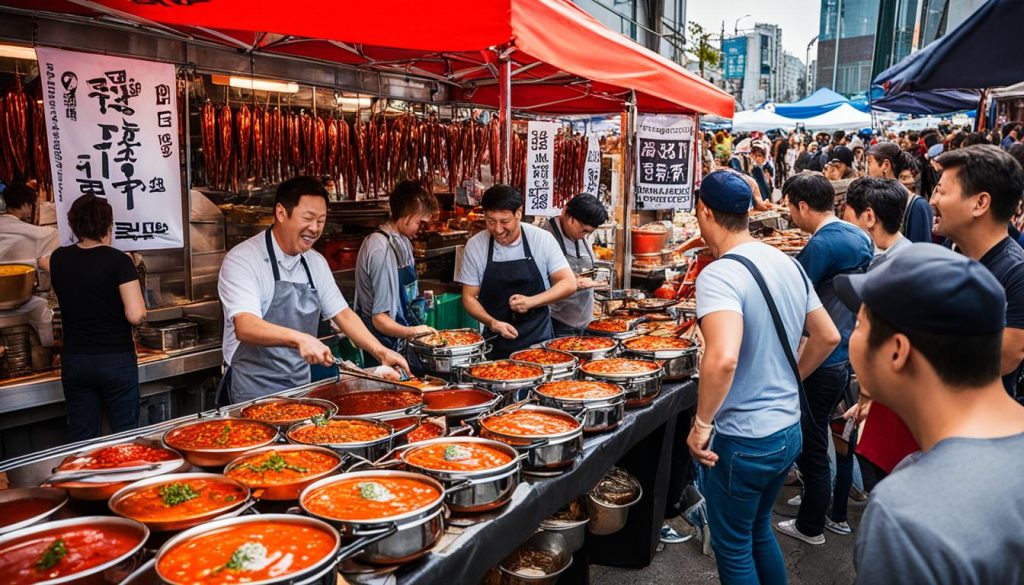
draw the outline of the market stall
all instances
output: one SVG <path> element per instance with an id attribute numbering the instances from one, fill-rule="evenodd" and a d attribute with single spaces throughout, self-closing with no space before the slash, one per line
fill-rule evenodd
<path id="1" fill-rule="evenodd" d="M 594 337 L 606 346 L 596 354 L 619 354 L 618 337 L 654 337 L 669 348 L 623 348 L 621 358 L 600 360 L 593 350 L 569 350 L 570 365 L 520 363 L 532 378 L 616 391 L 595 403 L 575 395 L 534 394 L 543 405 L 520 406 L 507 389 L 523 390 L 522 380 L 487 379 L 488 372 L 509 370 L 485 362 L 482 349 L 464 356 L 446 344 L 424 389 L 383 384 L 399 401 L 414 395 L 422 408 L 367 409 L 329 382 L 283 392 L 282 397 L 311 394 L 295 406 L 303 415 L 276 426 L 233 418 L 290 408 L 284 401 L 210 412 L 212 384 L 222 360 L 216 272 L 226 250 L 272 223 L 267 203 L 281 179 L 300 172 L 321 177 L 333 195 L 328 212 L 331 229 L 318 245 L 344 291 L 361 235 L 376 226 L 386 213 L 380 200 L 400 178 L 421 179 L 441 202 L 443 214 L 416 243 L 419 276 L 436 289 L 432 324 L 447 330 L 466 324 L 449 286 L 456 249 L 480 224 L 474 198 L 483 186 L 501 181 L 527 189 L 528 137 L 543 124 L 551 124 L 549 180 L 536 197 L 537 215 L 552 215 L 567 199 L 582 191 L 603 195 L 618 212 L 606 241 L 628 283 L 632 263 L 630 227 L 642 223 L 631 212 L 686 206 L 693 201 L 695 113 L 732 114 L 731 98 L 664 59 L 607 30 L 572 4 L 557 0 L 516 0 L 493 12 L 491 5 L 441 13 L 417 3 L 402 3 L 384 27 L 367 27 L 380 14 L 368 5 L 342 21 L 253 12 L 247 5 L 193 3 L 167 6 L 107 0 L 91 3 L 6 1 L 0 39 L 39 48 L 36 70 L 14 63 L 10 91 L 34 92 L 43 103 L 25 99 L 27 116 L 43 120 L 25 126 L 23 151 L 48 154 L 41 132 L 49 113 L 81 107 L 83 118 L 97 97 L 71 93 L 67 76 L 57 91 L 51 71 L 79 71 L 81 79 L 125 86 L 124 100 L 135 98 L 133 83 L 108 74 L 119 66 L 138 75 L 140 91 L 156 91 L 152 120 L 160 128 L 148 153 L 175 170 L 161 175 L 165 192 L 158 210 L 140 190 L 125 194 L 125 210 L 150 214 L 117 231 L 114 245 L 135 251 L 150 313 L 152 347 L 138 351 L 143 394 L 172 394 L 169 407 L 149 410 L 142 430 L 61 447 L 49 438 L 12 447 L 0 467 L 9 488 L 56 485 L 73 495 L 56 517 L 101 514 L 97 523 L 135 532 L 112 565 L 135 556 L 142 539 L 174 560 L 168 540 L 207 536 L 185 532 L 197 524 L 138 517 L 128 501 L 166 486 L 174 507 L 208 485 L 232 492 L 231 505 L 203 512 L 243 513 L 251 504 L 272 524 L 278 491 L 238 487 L 238 474 L 293 471 L 292 456 L 337 461 L 311 488 L 332 493 L 361 458 L 376 460 L 391 447 L 423 437 L 469 428 L 481 438 L 440 440 L 460 453 L 486 443 L 515 460 L 515 479 L 509 473 L 485 483 L 505 495 L 488 495 L 488 487 L 433 502 L 424 520 L 431 528 L 428 542 L 399 554 L 368 541 L 344 554 L 361 559 L 361 566 L 342 570 L 349 576 L 367 571 L 366 562 L 397 566 L 401 582 L 427 582 L 462 573 L 476 580 L 519 546 L 539 522 L 604 479 L 626 482 L 635 517 L 619 537 L 586 538 L 595 551 L 618 547 L 622 555 L 601 555 L 602 561 L 640 566 L 651 560 L 665 500 L 675 419 L 693 406 L 698 345 L 681 316 L 659 305 L 659 315 L 629 320 L 609 337 Z M 59 371 L 51 366 L 0 382 L 6 422 L 16 413 L 23 426 L 62 416 Z M 324 546 L 350 544 L 360 522 L 344 522 L 287 490 L 283 499 L 307 507 L 302 529 L 319 530 Z M 35 178 L 43 196 L 55 202 L 59 225 L 65 177 L 44 159 L 4 172 L 14 181 Z M 473 381 L 476 393 L 491 395 L 475 416 L 454 416 L 432 401 L 451 383 Z M 89 480 L 81 467 L 94 452 L 122 442 L 135 443 L 119 463 L 146 463 L 115 480 L 109 470 Z M 571 115 L 622 115 L 618 131 L 604 136 L 574 132 Z M 569 426 L 565 434 L 521 442 L 515 417 Z M 218 448 L 234 440 L 235 424 L 257 439 L 218 456 L 191 443 L 214 432 Z M 376 474 L 367 502 L 387 493 L 392 476 L 383 461 L 363 473 Z M 467 488 L 443 473 L 408 478 L 455 493 Z M 679 150 L 649 153 L 659 133 L 680 133 L 688 138 L 670 143 Z M 69 156 L 95 145 L 72 131 L 62 145 Z M 248 513 L 226 523 L 240 531 L 268 529 Z M 312 14 L 330 9 L 326 2 L 304 2 L 288 14 Z M 357 448 L 337 437 L 354 428 L 370 435 Z M 162 453 L 174 464 L 131 458 L 137 453 Z M 0 490 L 0 501 L 10 508 L 22 492 Z M 678 167 L 668 180 L 655 174 L 654 164 Z M 633 475 L 605 476 L 616 460 Z M 476 536 L 500 537 L 484 554 Z M 118 496 L 91 483 L 134 489 Z M 602 302 L 600 316 L 628 308 Z M 163 473 L 178 474 L 171 487 L 160 484 Z M 614 531 L 594 520 L 596 535 Z M 49 478 L 54 466 L 71 475 Z M 147 196 L 162 192 L 147 181 Z"/>

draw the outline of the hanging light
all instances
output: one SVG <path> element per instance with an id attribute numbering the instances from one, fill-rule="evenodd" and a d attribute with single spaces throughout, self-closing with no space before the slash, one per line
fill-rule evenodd
<path id="1" fill-rule="evenodd" d="M 366 96 L 352 95 L 336 94 L 335 98 L 336 104 L 344 110 L 357 110 L 368 109 L 372 104 L 373 98 Z"/>
<path id="2" fill-rule="evenodd" d="M 296 93 L 300 90 L 298 83 L 248 77 L 234 76 L 212 75 L 212 82 L 217 85 L 226 85 L 231 87 L 253 91 L 265 91 L 281 93 Z"/>
<path id="3" fill-rule="evenodd" d="M 36 61 L 37 59 L 35 50 L 33 47 L 29 47 L 13 45 L 0 44 L 0 57 L 28 60 Z"/>

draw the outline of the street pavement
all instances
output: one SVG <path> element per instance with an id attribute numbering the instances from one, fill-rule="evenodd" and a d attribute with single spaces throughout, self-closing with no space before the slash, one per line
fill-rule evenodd
<path id="1" fill-rule="evenodd" d="M 790 585 L 848 585 L 854 582 L 853 549 L 859 523 L 866 504 L 850 501 L 849 513 L 854 535 L 842 536 L 825 530 L 826 544 L 822 546 L 812 546 L 776 532 L 786 563 Z M 599 566 L 591 566 L 591 585 L 669 585 L 719 583 L 715 560 L 702 554 L 700 545 L 694 538 L 685 543 L 670 545 L 658 545 L 664 548 L 656 553 L 651 565 L 643 569 L 627 569 Z M 786 486 L 776 503 L 773 524 L 795 516 L 797 508 L 787 505 L 786 500 L 799 493 L 799 486 Z M 678 529 L 688 529 L 689 525 L 680 518 L 670 522 Z"/>

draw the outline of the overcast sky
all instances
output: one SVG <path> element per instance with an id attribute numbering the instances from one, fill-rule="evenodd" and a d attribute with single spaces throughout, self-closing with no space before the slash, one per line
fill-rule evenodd
<path id="1" fill-rule="evenodd" d="M 760 22 L 778 25 L 782 30 L 782 42 L 784 50 L 798 57 L 801 61 L 805 60 L 807 43 L 818 34 L 821 0 L 686 0 L 686 20 L 700 23 L 706 30 L 718 34 L 725 20 L 726 37 L 732 36 L 736 19 L 748 14 L 752 17 L 742 19 L 739 23 L 739 29 L 752 28 L 755 22 Z M 814 59 L 816 51 L 812 49 L 810 58 Z"/>

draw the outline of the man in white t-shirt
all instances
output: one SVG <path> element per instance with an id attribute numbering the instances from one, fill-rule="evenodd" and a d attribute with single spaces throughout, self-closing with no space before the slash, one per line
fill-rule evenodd
<path id="1" fill-rule="evenodd" d="M 741 175 L 729 169 L 711 172 L 702 182 L 696 213 L 702 236 L 717 260 L 702 270 L 696 282 L 697 312 L 706 348 L 701 364 L 696 418 L 687 441 L 692 455 L 707 468 L 702 488 L 708 504 L 711 539 L 722 583 L 786 582 L 786 567 L 771 527 L 772 507 L 801 448 L 799 380 L 814 371 L 840 341 L 839 334 L 797 262 L 775 249 L 752 238 L 747 227 L 753 192 Z M 781 336 L 757 278 L 762 279 L 778 311 L 782 331 Z M 809 336 L 798 363 L 792 360 L 803 331 Z"/>
<path id="2" fill-rule="evenodd" d="M 330 320 L 359 347 L 369 352 L 383 364 L 409 371 L 409 366 L 401 355 L 383 346 L 370 332 L 344 299 L 324 258 L 311 247 L 322 234 L 327 215 L 327 190 L 313 177 L 299 176 L 284 182 L 278 188 L 275 201 L 275 220 L 272 228 L 239 244 L 226 255 L 219 274 L 218 289 L 225 317 L 223 343 L 224 360 L 229 366 L 217 398 L 219 404 L 235 403 L 253 399 L 308 383 L 310 379 L 308 364 L 334 365 L 334 357 L 330 349 L 316 337 L 320 319 Z"/>
<path id="3" fill-rule="evenodd" d="M 502 359 L 519 350 L 553 338 L 549 305 L 572 295 L 577 289 L 576 278 L 558 244 L 550 232 L 521 222 L 523 211 L 523 199 L 519 192 L 510 186 L 498 184 L 491 187 L 484 193 L 482 201 L 487 231 L 476 234 L 467 243 L 462 265 L 456 280 L 463 284 L 462 301 L 467 312 L 487 328 L 499 336 L 493 340 L 492 359 Z"/>

